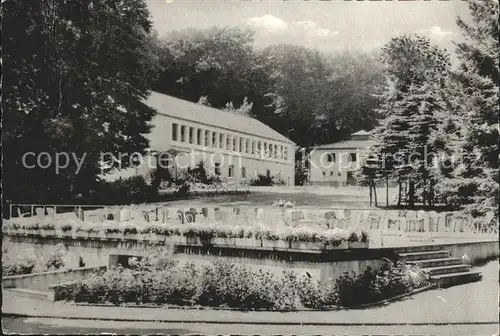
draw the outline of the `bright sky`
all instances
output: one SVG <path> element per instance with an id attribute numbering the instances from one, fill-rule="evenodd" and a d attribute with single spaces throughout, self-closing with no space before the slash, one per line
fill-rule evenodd
<path id="1" fill-rule="evenodd" d="M 335 0 L 327 1 L 242 0 L 146 0 L 152 16 L 155 28 L 161 36 L 172 30 L 178 30 L 186 28 L 207 28 L 215 25 L 222 26 L 248 26 L 256 31 L 255 42 L 258 47 L 276 43 L 292 43 L 315 48 L 325 52 L 346 49 L 360 49 L 369 50 L 380 47 L 392 37 L 402 34 L 419 32 L 426 35 L 443 48 L 453 51 L 452 40 L 460 39 L 460 32 L 455 22 L 458 15 L 468 20 L 468 8 L 465 1 L 352 1 Z"/>

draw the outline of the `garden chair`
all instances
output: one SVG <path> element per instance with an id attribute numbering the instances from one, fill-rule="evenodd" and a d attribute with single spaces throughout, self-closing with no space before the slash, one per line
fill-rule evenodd
<path id="1" fill-rule="evenodd" d="M 405 231 L 409 232 L 414 231 L 416 231 L 416 229 L 418 226 L 421 220 L 417 217 L 417 212 L 415 211 L 408 211 L 406 217 L 406 226 Z"/>
<path id="2" fill-rule="evenodd" d="M 55 208 L 49 207 L 47 209 L 46 207 L 47 213 L 47 214 L 51 219 L 55 220 L 56 216 L 56 213 Z"/>
<path id="3" fill-rule="evenodd" d="M 377 229 L 377 230 L 380 229 L 382 220 L 381 216 L 378 214 L 374 214 L 370 213 L 368 219 L 369 228 L 370 230 Z"/>
<path id="4" fill-rule="evenodd" d="M 37 217 L 40 218 L 44 218 L 45 216 L 45 209 L 43 208 L 36 208 L 35 211 Z"/>
<path id="5" fill-rule="evenodd" d="M 32 214 L 28 212 L 29 213 L 23 213 L 21 212 L 21 208 L 19 207 L 17 207 L 17 216 L 21 218 L 25 218 L 29 216 L 30 215 Z"/>
<path id="6" fill-rule="evenodd" d="M 325 214 L 325 221 L 326 227 L 331 228 L 335 227 L 337 220 L 337 216 L 335 211 L 327 211 Z"/>
<path id="7" fill-rule="evenodd" d="M 417 231 L 421 232 L 425 232 L 426 230 L 425 228 L 429 226 L 425 224 L 429 223 L 428 222 L 428 216 L 426 212 L 422 210 L 419 210 L 417 213 Z"/>
<path id="8" fill-rule="evenodd" d="M 428 217 L 428 232 L 434 232 L 438 231 L 439 216 L 438 215 L 436 211 L 431 211 L 427 213 Z"/>

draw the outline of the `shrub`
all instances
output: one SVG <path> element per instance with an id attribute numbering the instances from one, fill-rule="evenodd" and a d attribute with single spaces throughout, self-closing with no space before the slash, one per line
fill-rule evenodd
<path id="1" fill-rule="evenodd" d="M 58 270 L 65 267 L 65 263 L 62 255 L 58 253 L 51 255 L 47 261 L 46 260 L 45 266 L 47 270 Z"/>
<path id="2" fill-rule="evenodd" d="M 265 175 L 259 174 L 256 178 L 251 180 L 250 183 L 251 186 L 273 186 L 274 184 L 273 178 L 269 175 Z"/>
<path id="3" fill-rule="evenodd" d="M 29 259 L 18 263 L 8 264 L 3 264 L 2 267 L 2 275 L 5 276 L 21 275 L 25 274 L 29 274 L 33 273 L 34 269 L 35 269 L 36 263 L 34 260 Z"/>
<path id="4" fill-rule="evenodd" d="M 157 192 L 152 185 L 148 185 L 144 177 L 139 175 L 128 178 L 120 178 L 111 182 L 101 182 L 100 190 L 97 202 L 101 204 L 108 204 L 111 202 L 116 205 L 121 204 L 134 204 L 143 203 L 151 200 L 155 197 Z"/>

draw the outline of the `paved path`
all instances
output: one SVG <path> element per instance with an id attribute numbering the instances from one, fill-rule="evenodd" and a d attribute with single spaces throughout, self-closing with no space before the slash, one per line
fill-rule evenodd
<path id="1" fill-rule="evenodd" d="M 76 306 L 60 302 L 55 303 L 22 297 L 16 297 L 7 291 L 3 291 L 3 313 L 23 316 L 40 317 L 90 319 L 136 321 L 151 321 L 179 323 L 186 322 L 192 323 L 205 322 L 225 324 L 229 323 L 250 324 L 281 324 L 286 325 L 309 324 L 313 325 L 378 324 L 409 324 L 486 323 L 495 323 L 499 321 L 498 308 L 498 292 L 499 274 L 498 261 L 494 261 L 476 269 L 483 272 L 484 279 L 480 282 L 453 287 L 446 289 L 434 290 L 418 294 L 407 300 L 393 303 L 383 307 L 363 310 L 346 310 L 326 312 L 290 312 L 286 313 L 272 312 L 245 312 L 231 311 L 168 309 Z"/>
<path id="2" fill-rule="evenodd" d="M 364 326 L 301 326 L 267 325 L 241 325 L 190 323 L 127 322 L 103 321 L 92 321 L 59 319 L 17 318 L 4 318 L 3 323 L 4 330 L 8 332 L 44 334 L 98 334 L 103 333 L 147 335 L 160 334 L 232 335 L 382 335 L 429 335 L 452 336 L 491 336 L 498 332 L 498 324 L 479 325 L 475 324 L 447 325 L 418 325 Z"/>

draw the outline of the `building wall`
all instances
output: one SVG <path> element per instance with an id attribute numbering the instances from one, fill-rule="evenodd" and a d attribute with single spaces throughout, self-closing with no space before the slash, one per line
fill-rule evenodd
<path id="1" fill-rule="evenodd" d="M 294 159 L 295 149 L 293 143 L 259 137 L 254 135 L 185 120 L 164 115 L 157 115 L 152 122 L 154 128 L 149 136 L 150 142 L 150 148 L 160 153 L 162 159 L 167 159 L 167 151 L 174 152 L 172 161 L 168 163 L 162 160 L 164 166 L 171 165 L 173 161 L 180 168 L 194 167 L 202 160 L 207 170 L 215 173 L 217 169 L 222 177 L 239 181 L 254 178 L 259 174 L 265 174 L 269 171 L 271 175 L 278 176 L 287 184 L 294 185 Z M 143 164 L 127 173 L 128 175 L 145 174 L 156 166 L 156 160 L 152 157 L 146 157 Z M 114 174 L 124 176 L 124 172 Z"/>
<path id="2" fill-rule="evenodd" d="M 318 149 L 313 151 L 310 156 L 310 182 L 313 184 L 338 186 L 347 184 L 348 180 L 348 173 L 354 173 L 360 165 L 363 153 L 363 149 L 354 148 L 350 149 Z M 355 154 L 356 158 L 356 161 L 352 161 L 351 154 Z"/>

